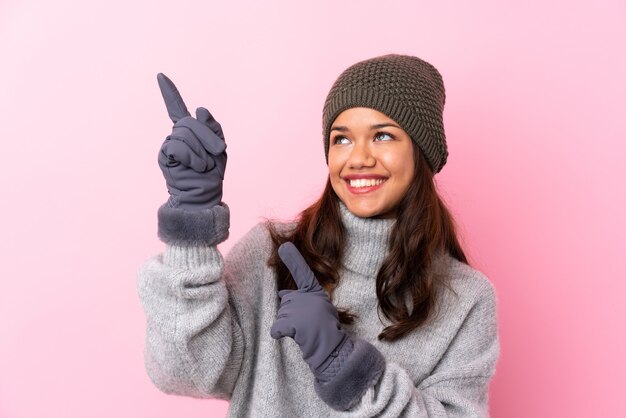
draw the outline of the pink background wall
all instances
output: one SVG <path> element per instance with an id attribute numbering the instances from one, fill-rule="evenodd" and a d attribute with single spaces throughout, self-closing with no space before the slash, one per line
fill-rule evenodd
<path id="1" fill-rule="evenodd" d="M 168 196 L 156 159 L 158 148 L 171 127 L 156 82 L 156 72 L 164 72 L 176 82 L 190 108 L 206 105 L 224 126 L 229 154 L 224 200 L 232 207 L 231 239 L 220 247 L 224 253 L 262 216 L 291 217 L 320 193 L 326 173 L 321 141 L 321 108 L 329 87 L 342 69 L 361 59 L 392 52 L 418 55 L 435 65 L 443 75 L 447 90 L 445 121 L 450 151 L 449 163 L 437 177 L 441 191 L 452 208 L 474 264 L 491 278 L 498 291 L 502 352 L 490 397 L 493 417 L 616 417 L 624 415 L 626 293 L 623 238 L 626 234 L 624 181 L 626 69 L 626 7 L 623 1 L 430 2 L 328 1 L 305 2 L 109 1 L 1 1 L 0 6 L 0 119 L 3 132 L 1 175 L 0 417 L 192 417 L 225 416 L 227 403 L 163 395 L 149 382 L 143 367 L 144 316 L 135 289 L 135 276 L 141 262 L 164 248 L 156 235 L 156 209 Z"/>

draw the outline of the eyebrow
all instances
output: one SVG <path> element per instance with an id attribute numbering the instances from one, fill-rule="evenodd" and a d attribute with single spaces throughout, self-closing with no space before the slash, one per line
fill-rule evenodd
<path id="1" fill-rule="evenodd" d="M 390 123 L 383 123 L 379 124 L 371 125 L 370 130 L 373 130 L 389 126 L 394 127 L 401 129 L 400 127 L 394 124 Z M 331 132 L 335 130 L 342 132 L 350 131 L 351 130 L 347 127 L 343 126 L 336 126 L 331 129 Z"/>

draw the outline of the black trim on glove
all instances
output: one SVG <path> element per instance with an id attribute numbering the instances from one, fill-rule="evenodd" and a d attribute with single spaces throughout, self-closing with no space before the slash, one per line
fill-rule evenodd
<path id="1" fill-rule="evenodd" d="M 373 345 L 362 339 L 357 338 L 353 339 L 354 345 L 352 352 L 339 371 L 330 382 L 324 383 L 315 378 L 314 385 L 316 392 L 321 399 L 332 408 L 339 411 L 344 411 L 355 405 L 363 396 L 368 388 L 376 384 L 384 372 L 386 363 L 384 357 Z"/>
<path id="2" fill-rule="evenodd" d="M 167 203 L 161 206 L 158 210 L 158 235 L 159 239 L 169 245 L 188 246 L 211 246 L 216 245 L 226 240 L 229 234 L 230 218 L 230 214 L 228 206 L 224 202 L 205 210 L 195 211 L 172 207 L 169 207 Z"/>

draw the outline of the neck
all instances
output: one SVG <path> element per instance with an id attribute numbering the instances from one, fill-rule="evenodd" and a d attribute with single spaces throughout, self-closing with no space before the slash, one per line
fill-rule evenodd
<path id="1" fill-rule="evenodd" d="M 362 218 L 357 216 L 350 212 L 343 202 L 339 201 L 340 210 L 345 231 L 345 247 L 343 257 L 343 266 L 347 269 L 357 273 L 375 278 L 379 270 L 382 263 L 387 256 L 389 235 L 396 219 L 367 218 Z"/>

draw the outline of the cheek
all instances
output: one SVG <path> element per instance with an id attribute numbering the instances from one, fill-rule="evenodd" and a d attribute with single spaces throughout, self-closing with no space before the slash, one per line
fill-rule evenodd
<path id="1" fill-rule="evenodd" d="M 404 180 L 406 184 L 407 189 L 413 181 L 415 169 L 414 168 L 414 162 L 410 159 L 405 166 L 404 173 Z"/>
<path id="2" fill-rule="evenodd" d="M 331 180 L 334 177 L 338 177 L 341 172 L 343 165 L 340 157 L 336 152 L 334 153 L 329 153 L 328 163 L 329 175 L 331 176 Z"/>
<path id="3" fill-rule="evenodd" d="M 333 180 L 338 177 L 339 173 L 339 169 L 334 165 L 329 162 L 328 168 L 329 174 L 329 175 L 331 178 L 331 180 Z"/>
<path id="4" fill-rule="evenodd" d="M 387 166 L 396 178 L 398 186 L 403 189 L 408 189 L 408 188 L 413 180 L 414 174 L 414 164 L 412 156 L 408 159 L 406 155 L 402 156 L 395 156 L 387 161 Z"/>
<path id="5" fill-rule="evenodd" d="M 401 178 L 408 177 L 412 177 L 412 173 L 414 169 L 414 164 L 412 154 L 403 153 L 399 152 L 394 152 L 383 156 L 382 158 L 387 169 L 397 176 Z M 408 153 L 412 152 L 409 149 Z"/>

